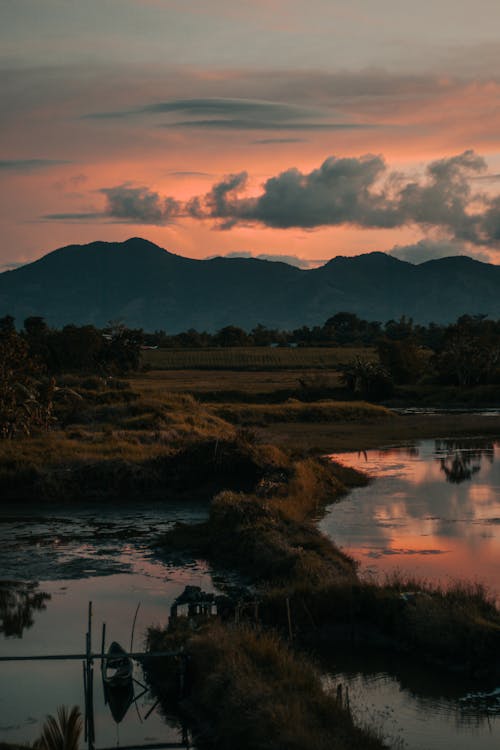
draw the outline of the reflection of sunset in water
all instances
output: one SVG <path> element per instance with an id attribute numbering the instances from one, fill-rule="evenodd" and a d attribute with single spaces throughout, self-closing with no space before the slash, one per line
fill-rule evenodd
<path id="1" fill-rule="evenodd" d="M 374 451 L 333 455 L 332 459 L 364 471 L 375 479 L 369 486 L 353 490 L 345 500 L 330 507 L 320 527 L 360 562 L 362 572 L 380 575 L 399 571 L 441 581 L 462 578 L 482 581 L 500 593 L 500 442 L 480 439 L 449 440 L 423 441 L 413 446 Z"/>

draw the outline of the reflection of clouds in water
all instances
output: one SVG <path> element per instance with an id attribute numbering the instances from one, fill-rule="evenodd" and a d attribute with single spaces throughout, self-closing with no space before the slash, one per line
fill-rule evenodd
<path id="1" fill-rule="evenodd" d="M 374 549 L 364 553 L 366 557 L 377 559 L 383 556 L 398 555 L 405 556 L 420 555 L 424 556 L 429 555 L 437 555 L 446 554 L 449 550 L 435 549 L 408 549 L 386 548 Z"/>
<path id="2" fill-rule="evenodd" d="M 469 498 L 476 504 L 474 505 L 495 503 L 500 493 L 500 487 L 496 487 L 484 485 L 471 485 L 469 492 Z"/>
<path id="3" fill-rule="evenodd" d="M 378 476 L 369 486 L 355 490 L 340 504 L 331 507 L 320 527 L 352 555 L 356 549 L 362 558 L 369 556 L 380 561 L 381 568 L 392 559 L 402 558 L 402 567 L 413 558 L 422 560 L 422 571 L 425 576 L 425 558 L 443 558 L 440 575 L 486 576 L 495 585 L 495 565 L 500 556 L 500 443 L 489 440 L 422 441 L 418 447 L 406 447 L 400 451 L 394 448 L 387 451 L 368 451 L 365 455 L 343 454 L 341 462 Z M 443 460 L 450 476 L 455 469 L 458 473 L 452 482 L 443 469 Z M 470 477 L 463 481 L 457 481 L 470 467 Z M 426 553 L 426 550 L 447 551 L 449 555 Z M 457 451 L 460 465 L 457 470 Z M 454 567 L 447 570 L 446 565 Z"/>

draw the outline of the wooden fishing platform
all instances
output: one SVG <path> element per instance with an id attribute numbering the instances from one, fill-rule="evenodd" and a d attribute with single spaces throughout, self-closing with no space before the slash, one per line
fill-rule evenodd
<path id="1" fill-rule="evenodd" d="M 94 694 L 93 690 L 94 674 L 94 662 L 96 661 L 101 664 L 101 671 L 108 655 L 105 649 L 106 626 L 103 622 L 101 651 L 92 651 L 92 602 L 88 604 L 88 628 L 85 638 L 86 650 L 82 653 L 60 654 L 46 654 L 11 656 L 0 656 L 0 662 L 66 661 L 82 661 L 85 705 L 84 722 L 85 740 L 88 750 L 116 750 L 116 747 L 108 747 L 96 748 L 95 739 L 94 706 Z M 140 662 L 146 659 L 168 657 L 172 658 L 186 656 L 181 649 L 165 651 L 136 652 L 132 650 L 135 621 L 135 617 L 131 640 L 131 649 L 127 652 L 123 651 L 122 656 Z M 170 748 L 189 748 L 190 746 L 187 733 L 183 727 L 183 739 L 179 742 L 164 742 L 140 745 L 121 745 L 119 750 L 166 750 Z M 147 692 L 146 687 L 133 678 L 131 679 L 144 689 L 138 696 L 134 695 L 132 703 Z M 158 703 L 158 700 L 145 716 L 146 719 Z M 138 607 L 134 616 L 137 616 Z"/>

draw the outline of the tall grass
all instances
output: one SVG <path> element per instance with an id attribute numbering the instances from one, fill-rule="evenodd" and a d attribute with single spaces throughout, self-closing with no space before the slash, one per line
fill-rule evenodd
<path id="1" fill-rule="evenodd" d="M 375 750 L 382 747 L 381 742 L 370 733 L 355 726 L 349 713 L 334 698 L 323 691 L 320 675 L 306 658 L 293 652 L 275 634 L 248 627 L 231 627 L 217 624 L 189 638 L 184 644 L 190 659 L 190 694 L 180 707 L 193 723 L 197 748 L 207 748 L 253 750 L 358 750 Z M 157 631 L 149 641 L 153 648 L 162 648 L 162 633 Z M 161 682 L 161 673 L 155 679 Z"/>

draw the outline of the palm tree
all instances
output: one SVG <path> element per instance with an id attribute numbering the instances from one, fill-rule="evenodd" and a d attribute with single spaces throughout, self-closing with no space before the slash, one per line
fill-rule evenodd
<path id="1" fill-rule="evenodd" d="M 59 706 L 56 717 L 48 715 L 42 729 L 42 733 L 39 739 L 34 743 L 34 747 L 38 750 L 78 750 L 79 746 L 79 741 L 83 724 L 80 710 L 76 705 L 70 710 L 65 706 Z"/>

